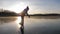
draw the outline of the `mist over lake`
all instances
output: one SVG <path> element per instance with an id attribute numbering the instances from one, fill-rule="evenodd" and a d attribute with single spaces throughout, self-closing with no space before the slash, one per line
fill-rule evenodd
<path id="1" fill-rule="evenodd" d="M 25 17 L 25 19 L 24 19 L 25 21 L 24 21 L 24 34 L 60 34 L 60 19 L 57 18 L 56 19 L 55 18 L 53 19 L 52 18 L 51 19 L 47 17 L 49 19 L 46 19 L 45 17 L 44 18 L 37 18 L 38 16 L 35 16 L 35 18 L 31 16 L 31 18 Z M 12 17 L 7 18 L 5 17 L 5 18 L 0 17 L 0 34 L 21 34 L 20 27 L 18 27 L 18 24 L 16 23 L 17 18 L 15 17 L 14 18 Z M 39 17 L 41 17 L 40 15 Z M 12 19 L 13 18 L 13 19 Z M 44 19 L 45 18 L 45 19 Z"/>
<path id="2" fill-rule="evenodd" d="M 16 21 L 19 19 L 16 17 L 0 17 L 0 34 L 18 34 L 19 24 L 18 25 Z M 20 19 L 20 21 L 21 21 L 21 20 Z"/>

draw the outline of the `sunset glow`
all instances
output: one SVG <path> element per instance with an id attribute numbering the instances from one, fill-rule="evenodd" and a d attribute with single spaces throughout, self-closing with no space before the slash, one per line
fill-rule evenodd
<path id="1" fill-rule="evenodd" d="M 19 13 L 23 11 L 27 5 L 23 2 L 19 2 L 21 3 L 15 3 L 17 4 L 11 6 L 11 8 L 10 6 L 8 10 L 15 11 L 13 12 Z"/>

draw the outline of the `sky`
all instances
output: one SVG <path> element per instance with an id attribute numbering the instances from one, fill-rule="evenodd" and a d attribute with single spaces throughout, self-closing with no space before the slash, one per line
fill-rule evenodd
<path id="1" fill-rule="evenodd" d="M 17 12 L 17 13 L 23 11 L 24 8 L 25 10 L 26 6 L 30 6 L 28 7 L 30 8 L 28 12 L 30 14 L 42 14 L 55 13 L 59 13 L 60 15 L 60 0 L 0 0 L 0 9 L 6 9 Z"/>

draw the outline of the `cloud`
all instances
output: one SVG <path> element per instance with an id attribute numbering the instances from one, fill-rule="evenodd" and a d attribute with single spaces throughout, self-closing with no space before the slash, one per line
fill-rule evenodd
<path id="1" fill-rule="evenodd" d="M 40 9 L 42 13 L 42 11 L 44 12 L 48 12 L 51 11 L 52 12 L 60 13 L 59 11 L 60 11 L 60 0 L 0 0 L 0 8 L 7 8 L 14 5 L 15 4 L 20 2 L 26 2 L 27 5 L 29 5 L 30 9 L 31 12 L 34 11 L 36 13 L 35 10 L 37 10 L 39 12 Z M 43 10 L 47 10 L 47 11 L 43 11 Z M 31 11 L 32 8 L 32 11 Z M 39 9 L 39 10 L 38 9 Z M 41 10 L 42 9 L 42 10 Z"/>
<path id="2" fill-rule="evenodd" d="M 0 0 L 0 8 L 4 8 L 5 6 L 5 8 L 10 6 L 18 2 L 21 2 L 17 0 Z"/>

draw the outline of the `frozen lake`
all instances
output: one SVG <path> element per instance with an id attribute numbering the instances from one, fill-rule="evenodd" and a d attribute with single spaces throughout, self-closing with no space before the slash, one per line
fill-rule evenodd
<path id="1" fill-rule="evenodd" d="M 37 18 L 35 19 L 36 18 L 31 18 L 25 17 L 24 21 L 25 19 L 24 23 L 25 27 L 24 30 L 24 34 L 60 34 L 60 19 L 46 19 L 42 18 L 44 19 L 40 18 L 42 19 Z M 21 17 L 17 18 L 18 17 L 3 17 L 5 18 L 0 17 L 0 34 L 21 34 L 20 29 L 20 25 L 17 23 L 21 22 Z"/>

